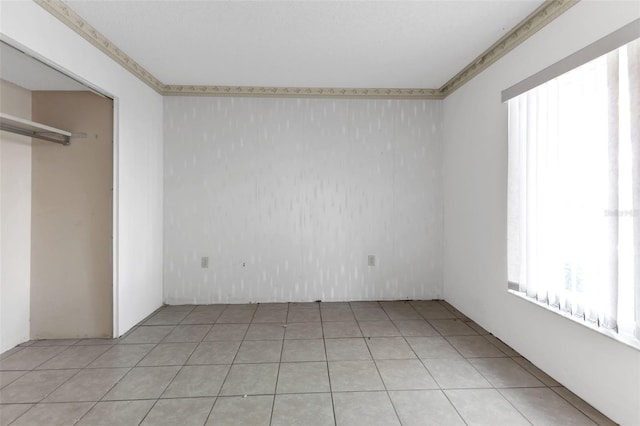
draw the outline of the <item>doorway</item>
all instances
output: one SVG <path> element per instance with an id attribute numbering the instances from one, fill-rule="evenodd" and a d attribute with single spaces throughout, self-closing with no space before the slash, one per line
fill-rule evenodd
<path id="1" fill-rule="evenodd" d="M 3 42 L 0 87 L 4 93 L 17 93 L 23 103 L 19 118 L 72 132 L 69 145 L 21 136 L 23 162 L 28 157 L 29 171 L 22 170 L 21 196 L 28 199 L 29 228 L 20 230 L 22 239 L 28 239 L 28 258 L 17 265 L 5 265 L 6 257 L 3 252 L 3 268 L 22 268 L 22 273 L 16 275 L 21 282 L 2 282 L 3 297 L 11 293 L 5 289 L 28 286 L 28 299 L 26 305 L 23 296 L 18 302 L 17 311 L 28 311 L 28 338 L 33 339 L 103 337 L 113 337 L 113 157 L 114 101 Z M 2 112 L 15 111 L 10 100 L 3 95 Z M 1 137 L 3 146 L 16 141 L 3 130 Z M 3 218 L 3 229 L 9 226 L 10 214 Z M 2 200 L 4 214 L 7 200 Z M 3 186 L 9 184 L 3 175 Z M 28 110 L 24 108 L 24 103 L 31 104 Z"/>

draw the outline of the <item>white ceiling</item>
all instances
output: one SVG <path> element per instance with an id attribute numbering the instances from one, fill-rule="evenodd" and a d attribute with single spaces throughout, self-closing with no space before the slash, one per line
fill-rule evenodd
<path id="1" fill-rule="evenodd" d="M 397 1 L 176 1 L 66 0 L 67 4 L 99 31 L 165 84 L 247 86 L 378 88 L 438 88 L 539 6 L 543 0 Z"/>

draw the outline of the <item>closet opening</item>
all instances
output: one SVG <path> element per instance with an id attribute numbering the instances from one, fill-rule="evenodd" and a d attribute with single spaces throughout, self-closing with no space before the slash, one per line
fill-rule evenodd
<path id="1" fill-rule="evenodd" d="M 3 41 L 0 45 L 0 134 L 1 190 L 0 194 L 1 240 L 2 346 L 9 344 L 8 338 L 22 340 L 27 326 L 28 339 L 93 338 L 111 338 L 114 332 L 114 141 L 114 99 Z"/>

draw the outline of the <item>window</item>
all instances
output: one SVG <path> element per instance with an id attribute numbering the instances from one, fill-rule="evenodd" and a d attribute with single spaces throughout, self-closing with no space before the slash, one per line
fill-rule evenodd
<path id="1" fill-rule="evenodd" d="M 640 348 L 640 40 L 635 40 L 508 99 L 509 123 L 508 189 L 508 270 L 509 288 L 551 308 L 589 324 Z"/>

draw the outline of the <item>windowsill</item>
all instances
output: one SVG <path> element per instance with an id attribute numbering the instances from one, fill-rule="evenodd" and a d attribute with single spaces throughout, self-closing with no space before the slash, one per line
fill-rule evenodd
<path id="1" fill-rule="evenodd" d="M 530 298 L 518 291 L 508 289 L 509 293 L 517 297 L 542 308 L 557 315 L 561 316 L 578 324 L 598 333 L 637 350 L 640 350 L 640 341 L 624 336 L 618 334 L 609 330 L 595 326 L 585 321 L 574 318 L 571 314 L 566 313 Z"/>

